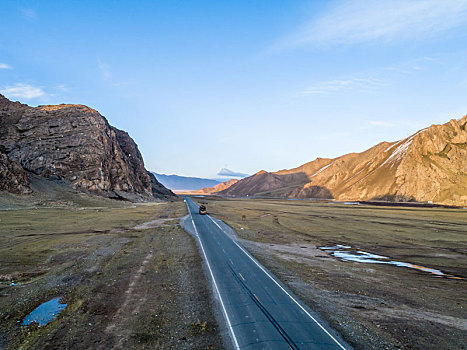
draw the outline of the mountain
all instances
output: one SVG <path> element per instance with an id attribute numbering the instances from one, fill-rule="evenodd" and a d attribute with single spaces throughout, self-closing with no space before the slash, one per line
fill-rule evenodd
<path id="1" fill-rule="evenodd" d="M 454 119 L 443 125 L 434 125 L 419 131 L 405 139 L 394 142 L 382 142 L 361 153 L 350 153 L 334 159 L 320 158 L 293 169 L 270 172 L 262 171 L 242 180 L 217 194 L 228 196 L 255 196 L 301 198 L 323 198 L 345 200 L 431 201 L 442 204 L 454 204 L 465 205 L 467 201 L 467 115 L 458 120 Z"/>
<path id="2" fill-rule="evenodd" d="M 84 105 L 71 105 L 67 104 L 32 107 L 16 102 L 12 102 L 0 94 L 0 172 L 5 173 L 9 171 L 10 184 L 3 180 L 0 183 L 0 190 L 19 193 L 28 192 L 28 172 L 50 179 L 64 182 L 74 189 L 112 198 L 135 200 L 170 197 L 175 195 L 163 186 L 145 169 L 143 159 L 136 144 L 126 132 L 111 126 L 105 118 L 96 111 Z"/>
<path id="3" fill-rule="evenodd" d="M 230 179 L 230 180 L 220 183 L 212 187 L 203 188 L 199 190 L 195 191 L 177 191 L 178 194 L 202 195 L 207 195 L 219 192 L 224 190 L 228 188 L 238 182 L 240 180 L 234 179 Z"/>
<path id="4" fill-rule="evenodd" d="M 187 177 L 175 175 L 170 175 L 160 174 L 153 172 L 158 181 L 166 187 L 172 190 L 181 191 L 196 191 L 206 187 L 211 187 L 217 185 L 221 183 L 221 181 L 210 179 L 201 178 L 193 177 Z"/>

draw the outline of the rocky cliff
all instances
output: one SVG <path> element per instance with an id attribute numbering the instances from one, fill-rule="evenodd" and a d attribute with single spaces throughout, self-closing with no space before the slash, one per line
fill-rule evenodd
<path id="1" fill-rule="evenodd" d="M 16 194 L 26 194 L 31 192 L 29 184 L 29 180 L 26 171 L 18 163 L 11 159 L 4 153 L 0 151 L 0 191 L 5 191 Z"/>
<path id="2" fill-rule="evenodd" d="M 467 205 L 467 115 L 459 120 L 454 119 L 443 125 L 433 125 L 397 142 L 383 142 L 361 153 L 351 153 L 334 159 L 320 158 L 296 168 L 271 173 L 261 172 L 240 181 L 217 194 L 231 196 L 273 196 L 295 198 L 332 198 L 342 200 L 432 201 L 436 203 Z"/>
<path id="3" fill-rule="evenodd" d="M 17 102 L 11 102 L 0 94 L 0 145 L 8 159 L 17 162 L 23 169 L 43 177 L 63 181 L 76 189 L 112 198 L 137 199 L 171 196 L 174 194 L 166 189 L 147 173 L 143 160 L 136 144 L 127 133 L 111 126 L 103 116 L 89 107 L 81 105 L 63 105 L 31 107 Z"/>

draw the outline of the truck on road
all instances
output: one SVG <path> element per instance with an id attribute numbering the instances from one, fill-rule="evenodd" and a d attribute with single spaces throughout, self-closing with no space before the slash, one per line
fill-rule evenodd
<path id="1" fill-rule="evenodd" d="M 199 208 L 199 214 L 202 215 L 206 215 L 207 211 L 206 213 L 206 206 L 202 205 L 200 205 Z"/>

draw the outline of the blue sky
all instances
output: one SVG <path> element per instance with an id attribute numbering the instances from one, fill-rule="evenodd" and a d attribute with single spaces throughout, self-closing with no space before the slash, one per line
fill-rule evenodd
<path id="1" fill-rule="evenodd" d="M 0 92 L 9 98 L 33 105 L 64 103 L 86 104 L 96 109 L 114 125 L 129 132 L 138 144 L 148 169 L 162 173 L 215 178 L 221 167 L 250 174 L 263 169 L 271 171 L 298 166 L 317 157 L 335 157 L 346 153 L 362 151 L 381 141 L 392 141 L 406 137 L 422 127 L 467 115 L 467 0 L 357 1 L 111 1 L 0 1 Z"/>

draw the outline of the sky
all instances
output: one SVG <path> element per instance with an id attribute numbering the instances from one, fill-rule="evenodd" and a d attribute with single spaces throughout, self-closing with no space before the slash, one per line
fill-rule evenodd
<path id="1" fill-rule="evenodd" d="M 317 1 L 195 1 L 145 1 L 16 1 L 0 0 L 0 92 L 10 99 L 33 105 L 68 103 L 85 104 L 99 111 L 113 125 L 128 132 L 138 145 L 148 169 L 159 173 L 214 178 L 223 167 L 237 173 L 252 174 L 261 170 L 273 171 L 295 167 L 319 157 L 335 157 L 351 152 L 360 152 L 380 142 L 402 139 L 431 124 L 439 124 L 467 115 L 467 0 Z"/>

